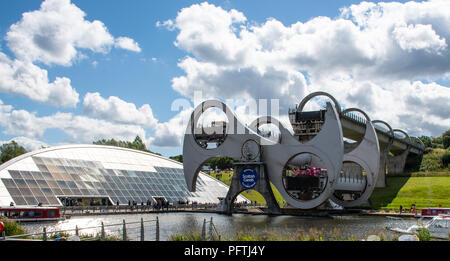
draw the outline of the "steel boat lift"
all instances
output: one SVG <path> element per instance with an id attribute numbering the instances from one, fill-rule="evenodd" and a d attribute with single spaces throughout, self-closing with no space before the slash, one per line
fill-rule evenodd
<path id="1" fill-rule="evenodd" d="M 380 151 L 377 137 L 374 127 L 367 114 L 356 108 L 348 109 L 342 112 L 338 102 L 330 95 L 323 92 L 316 92 L 305 97 L 297 108 L 300 115 L 305 105 L 311 98 L 321 95 L 330 97 L 334 104 L 327 102 L 325 110 L 311 112 L 315 115 L 320 115 L 321 119 L 320 130 L 306 140 L 302 140 L 297 136 L 292 134 L 275 118 L 268 116 L 260 117 L 247 126 L 241 122 L 227 105 L 217 100 L 204 101 L 196 107 L 191 115 L 185 134 L 183 148 L 183 164 L 186 183 L 189 190 L 195 192 L 197 178 L 202 166 L 210 159 L 219 156 L 226 156 L 235 159 L 234 171 L 229 191 L 217 209 L 221 212 L 231 214 L 235 198 L 243 191 L 253 189 L 259 192 L 265 198 L 269 213 L 281 213 L 270 185 L 272 183 L 290 207 L 301 209 L 313 209 L 330 200 L 344 207 L 356 206 L 366 204 L 375 186 L 379 168 Z M 366 130 L 363 138 L 358 143 L 350 144 L 344 141 L 340 116 L 351 111 L 361 112 L 366 117 Z M 227 125 L 208 127 L 197 126 L 200 117 L 207 109 L 216 108 L 222 110 L 227 118 Z M 260 134 L 257 128 L 266 124 L 276 125 L 280 134 L 277 140 L 272 140 Z"/>

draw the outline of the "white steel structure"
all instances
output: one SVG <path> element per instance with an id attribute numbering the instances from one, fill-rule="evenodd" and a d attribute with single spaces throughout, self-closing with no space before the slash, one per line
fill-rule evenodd
<path id="1" fill-rule="evenodd" d="M 12 201 L 18 206 L 34 206 L 40 203 L 44 205 L 57 206 L 62 205 L 61 198 L 68 198 L 86 199 L 90 198 L 103 199 L 108 204 L 119 204 L 123 205 L 135 201 L 140 204 L 149 200 L 155 203 L 159 198 L 171 202 L 185 201 L 203 203 L 216 203 L 227 194 L 228 186 L 202 172 L 197 181 L 197 192 L 189 192 L 185 182 L 182 164 L 178 162 L 150 153 L 117 147 L 94 145 L 70 145 L 43 149 L 25 154 L 11 160 L 0 166 L 0 206 L 8 206 Z M 238 202 L 249 202 L 244 197 L 239 196 Z"/>

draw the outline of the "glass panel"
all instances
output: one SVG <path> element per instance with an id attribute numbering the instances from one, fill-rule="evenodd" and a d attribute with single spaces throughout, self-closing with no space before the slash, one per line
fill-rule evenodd
<path id="1" fill-rule="evenodd" d="M 57 183 L 61 189 L 68 189 L 68 185 L 65 183 L 67 182 L 61 181 L 58 180 Z"/>
<path id="2" fill-rule="evenodd" d="M 18 179 L 16 178 L 21 179 L 22 179 L 22 176 L 21 176 L 19 171 L 15 171 L 11 170 L 9 172 L 11 176 L 13 179 Z"/>
<path id="3" fill-rule="evenodd" d="M 73 194 L 71 190 L 69 189 L 62 189 L 63 194 L 65 195 L 69 195 L 69 196 Z"/>
<path id="4" fill-rule="evenodd" d="M 72 179 L 70 175 L 66 173 L 61 173 L 61 175 L 64 181 L 72 181 Z"/>
<path id="5" fill-rule="evenodd" d="M 61 174 L 57 172 L 52 172 L 54 171 L 50 172 L 53 174 L 55 180 L 59 180 L 59 181 L 63 180 L 63 178 Z"/>
<path id="6" fill-rule="evenodd" d="M 44 178 L 44 180 L 53 180 L 53 176 L 48 172 L 43 172 L 41 173 Z"/>
<path id="7" fill-rule="evenodd" d="M 43 162 L 41 158 L 39 157 L 32 157 L 32 158 L 36 164 L 43 164 Z"/>
<path id="8" fill-rule="evenodd" d="M 27 205 L 37 205 L 38 201 L 33 197 L 24 197 L 25 201 L 26 199 Z"/>
<path id="9" fill-rule="evenodd" d="M 60 205 L 60 203 L 56 197 L 47 197 L 47 201 L 48 200 L 50 205 Z"/>
<path id="10" fill-rule="evenodd" d="M 75 183 L 78 189 L 86 189 L 86 185 L 85 187 L 84 182 L 78 181 L 73 182 Z"/>
<path id="11" fill-rule="evenodd" d="M 16 205 L 27 205 L 27 203 L 23 197 L 21 196 L 13 196 L 12 198 Z"/>
<path id="12" fill-rule="evenodd" d="M 28 179 L 25 180 L 28 186 L 28 187 L 33 188 L 38 188 L 38 183 L 37 185 L 36 181 Z"/>
<path id="13" fill-rule="evenodd" d="M 116 193 L 112 190 L 106 190 L 106 192 L 109 196 L 114 197 L 116 196 Z"/>
<path id="14" fill-rule="evenodd" d="M 22 196 L 22 195 L 19 189 L 15 188 L 8 188 L 8 192 L 12 195 L 10 196 Z"/>
<path id="15" fill-rule="evenodd" d="M 79 175 L 75 174 L 72 174 L 70 175 L 73 180 L 77 181 L 81 181 L 81 177 L 80 179 Z"/>
<path id="16" fill-rule="evenodd" d="M 124 197 L 125 195 L 124 196 L 121 190 L 114 190 L 114 191 L 118 197 Z"/>
<path id="17" fill-rule="evenodd" d="M 111 183 L 109 184 L 111 188 L 111 189 L 116 190 L 120 188 L 114 183 Z"/>
<path id="18" fill-rule="evenodd" d="M 42 180 L 44 179 L 41 173 L 39 172 L 30 172 L 35 180 Z"/>
<path id="19" fill-rule="evenodd" d="M 99 194 L 97 190 L 95 189 L 91 189 L 89 191 L 91 196 L 92 195 L 98 195 Z"/>
<path id="20" fill-rule="evenodd" d="M 54 195 L 52 190 L 48 188 L 42 188 L 41 190 L 44 194 L 46 196 L 52 196 Z"/>
<path id="21" fill-rule="evenodd" d="M 21 171 L 20 173 L 24 179 L 33 179 L 33 178 L 30 172 L 28 171 Z"/>
<path id="22" fill-rule="evenodd" d="M 36 181 L 39 187 L 42 188 L 49 188 L 49 186 L 46 181 L 42 180 L 38 180 Z"/>
<path id="23" fill-rule="evenodd" d="M 53 191 L 55 195 L 64 195 L 62 190 L 58 188 L 52 188 L 52 192 Z"/>
<path id="24" fill-rule="evenodd" d="M 104 182 L 105 183 L 102 183 L 103 188 L 106 189 L 111 189 L 111 188 L 108 183 Z"/>
<path id="25" fill-rule="evenodd" d="M 6 187 L 15 187 L 13 188 L 17 187 L 15 182 L 11 179 L 2 179 L 2 181 Z M 24 181 L 23 184 L 25 184 Z"/>
<path id="26" fill-rule="evenodd" d="M 48 180 L 47 183 L 48 184 L 50 188 L 59 188 L 59 187 L 56 181 L 52 180 Z"/>
<path id="27" fill-rule="evenodd" d="M 38 196 L 44 196 L 44 195 L 40 189 L 38 188 L 31 188 L 31 190 L 33 194 L 35 197 Z"/>
<path id="28" fill-rule="evenodd" d="M 39 196 L 41 197 L 36 197 L 36 198 L 38 202 L 43 204 L 47 204 L 49 203 L 45 196 Z"/>
<path id="29" fill-rule="evenodd" d="M 25 180 L 21 179 L 15 179 L 14 181 L 18 188 L 28 188 L 27 183 L 26 185 Z M 14 186 L 14 183 L 11 183 L 6 186 Z"/>
<path id="30" fill-rule="evenodd" d="M 131 196 L 128 190 L 120 190 L 120 191 L 123 195 L 123 196 L 128 198 L 131 197 Z"/>
<path id="31" fill-rule="evenodd" d="M 33 196 L 33 194 L 29 188 L 21 188 L 20 190 L 23 196 Z"/>
<path id="32" fill-rule="evenodd" d="M 73 195 L 82 195 L 81 191 L 78 189 L 71 189 Z"/>
<path id="33" fill-rule="evenodd" d="M 49 172 L 48 167 L 47 169 L 46 165 L 41 164 L 37 164 L 38 169 L 42 172 Z"/>
<path id="34" fill-rule="evenodd" d="M 66 182 L 69 188 L 72 189 L 77 189 L 77 187 L 75 183 L 76 182 L 70 181 L 68 181 Z"/>

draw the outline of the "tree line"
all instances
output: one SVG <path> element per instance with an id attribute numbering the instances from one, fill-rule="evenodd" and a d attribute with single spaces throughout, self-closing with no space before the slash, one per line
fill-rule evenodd
<path id="1" fill-rule="evenodd" d="M 419 138 L 424 144 L 426 148 L 424 154 L 425 154 L 421 164 L 420 170 L 425 171 L 432 171 L 450 169 L 450 130 L 448 130 L 441 135 L 442 136 L 434 137 L 422 136 Z"/>
<path id="2" fill-rule="evenodd" d="M 120 147 L 132 149 L 151 153 L 162 156 L 160 153 L 153 152 L 148 149 L 140 137 L 138 135 L 133 141 L 126 141 L 111 139 L 108 140 L 104 139 L 92 142 L 96 145 L 104 145 Z M 24 147 L 20 145 L 14 140 L 10 142 L 2 144 L 0 147 L 0 165 L 14 158 L 23 154 L 27 153 L 27 151 Z"/>

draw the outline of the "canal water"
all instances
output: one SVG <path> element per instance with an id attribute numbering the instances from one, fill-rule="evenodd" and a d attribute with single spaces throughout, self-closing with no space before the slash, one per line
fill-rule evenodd
<path id="1" fill-rule="evenodd" d="M 160 231 L 160 240 L 166 241 L 173 235 L 187 231 L 201 231 L 205 218 L 208 222 L 212 219 L 217 230 L 223 238 L 231 238 L 239 232 L 250 232 L 254 234 L 271 233 L 284 236 L 286 238 L 300 231 L 307 233 L 322 234 L 325 240 L 338 234 L 343 239 L 350 237 L 360 239 L 372 234 L 383 235 L 384 238 L 389 239 L 395 236 L 393 232 L 388 231 L 385 227 L 395 227 L 405 229 L 412 225 L 417 224 L 418 220 L 411 218 L 400 219 L 394 218 L 367 216 L 337 216 L 330 218 L 304 217 L 294 216 L 273 216 L 240 214 L 226 215 L 206 213 L 179 213 L 158 213 L 140 214 L 75 216 L 65 220 L 56 222 L 26 223 L 21 224 L 29 233 L 41 232 L 44 226 L 49 231 L 65 230 L 70 229 L 74 233 L 75 225 L 79 228 L 96 227 L 104 223 L 107 235 L 122 237 L 122 226 L 107 226 L 114 224 L 122 224 L 124 219 L 126 223 L 139 222 L 143 217 L 143 221 L 159 219 Z M 126 225 L 127 233 L 130 240 L 140 240 L 140 223 Z M 145 240 L 155 240 L 156 222 L 145 222 Z M 82 229 L 79 234 L 86 234 L 95 235 L 100 232 L 100 228 Z M 207 233 L 209 226 L 207 224 Z"/>

